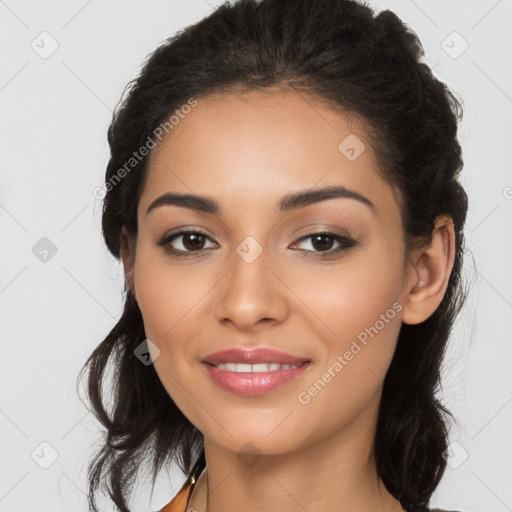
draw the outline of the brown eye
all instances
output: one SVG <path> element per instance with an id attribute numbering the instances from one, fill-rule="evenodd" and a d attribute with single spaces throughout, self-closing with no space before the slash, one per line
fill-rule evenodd
<path id="1" fill-rule="evenodd" d="M 187 233 L 189 234 L 183 235 L 183 239 L 182 243 L 185 248 L 192 251 L 202 249 L 205 242 L 205 237 L 199 234 L 193 233 Z"/>
<path id="2" fill-rule="evenodd" d="M 180 253 L 184 254 L 201 251 L 206 248 L 205 244 L 210 240 L 211 244 L 209 247 L 216 247 L 215 243 L 211 242 L 210 238 L 200 231 L 192 230 L 182 231 L 166 237 L 159 242 L 158 245 L 163 246 L 169 252 L 176 254 Z"/>
<path id="3" fill-rule="evenodd" d="M 326 235 L 312 235 L 311 238 L 312 245 L 316 251 L 326 251 L 332 249 L 335 239 Z"/>
<path id="4" fill-rule="evenodd" d="M 298 244 L 308 240 L 308 248 L 302 249 L 306 252 L 318 253 L 320 256 L 334 254 L 348 249 L 357 244 L 353 239 L 328 232 L 316 232 L 301 238 L 297 243 Z M 338 244 L 338 247 L 333 248 L 333 244 Z"/>

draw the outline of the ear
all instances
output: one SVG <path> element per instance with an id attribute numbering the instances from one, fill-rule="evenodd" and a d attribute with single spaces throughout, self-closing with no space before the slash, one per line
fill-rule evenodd
<path id="1" fill-rule="evenodd" d="M 430 245 L 416 251 L 412 259 L 412 268 L 409 269 L 410 277 L 407 283 L 407 293 L 404 302 L 402 321 L 407 324 L 417 324 L 423 322 L 433 314 L 443 299 L 454 263 L 455 253 L 455 235 L 453 221 L 448 215 L 440 215 L 436 220 Z"/>
<path id="2" fill-rule="evenodd" d="M 124 268 L 126 288 L 136 297 L 134 283 L 134 274 L 135 252 L 135 240 L 128 233 L 124 225 L 123 225 L 121 230 L 120 241 L 121 257 Z"/>

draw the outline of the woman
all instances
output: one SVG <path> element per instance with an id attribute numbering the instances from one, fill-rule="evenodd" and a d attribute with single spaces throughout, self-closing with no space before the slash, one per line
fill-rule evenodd
<path id="1" fill-rule="evenodd" d="M 106 481 L 112 501 L 125 512 L 139 463 L 150 456 L 153 480 L 165 463 L 177 462 L 189 478 L 163 511 L 419 511 L 424 511 L 445 470 L 449 413 L 436 397 L 443 354 L 455 318 L 464 300 L 461 277 L 467 197 L 457 179 L 463 163 L 456 135 L 461 105 L 420 59 L 424 52 L 418 39 L 390 10 L 375 14 L 354 0 L 244 0 L 222 7 L 161 45 L 150 57 L 115 113 L 109 132 L 111 155 L 106 174 L 102 229 L 109 251 L 123 262 L 126 278 L 126 298 L 122 318 L 88 359 L 88 393 L 95 413 L 107 430 L 107 440 L 89 467 L 89 504 L 96 511 L 94 494 Z M 110 408 L 101 392 L 110 363 L 114 368 Z"/>

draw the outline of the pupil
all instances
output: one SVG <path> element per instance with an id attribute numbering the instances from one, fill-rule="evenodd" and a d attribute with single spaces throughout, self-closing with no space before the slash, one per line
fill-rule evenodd
<path id="1" fill-rule="evenodd" d="M 201 235 L 193 233 L 191 233 L 183 237 L 183 243 L 187 250 L 195 250 L 203 248 L 201 247 L 204 242 L 204 237 Z"/>
<path id="2" fill-rule="evenodd" d="M 332 243 L 334 240 L 330 237 L 326 235 L 315 235 L 312 239 L 312 243 L 314 248 L 319 251 L 323 251 L 328 250 L 332 248 Z M 323 238 L 324 242 L 322 244 L 322 240 Z M 326 244 L 325 240 L 327 240 Z"/>

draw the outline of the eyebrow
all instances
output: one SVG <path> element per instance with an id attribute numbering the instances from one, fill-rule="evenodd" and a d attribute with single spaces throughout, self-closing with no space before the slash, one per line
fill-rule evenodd
<path id="1" fill-rule="evenodd" d="M 356 200 L 366 205 L 373 211 L 375 210 L 374 204 L 366 197 L 354 191 L 341 186 L 328 186 L 326 187 L 306 190 L 288 194 L 281 199 L 278 205 L 277 213 L 282 212 L 288 212 L 294 209 L 302 208 L 309 205 L 336 198 L 348 198 Z M 210 197 L 191 194 L 181 194 L 174 192 L 167 192 L 156 199 L 149 205 L 146 214 L 158 207 L 166 205 L 173 205 L 187 208 L 211 214 L 217 215 L 221 214 L 221 208 L 219 203 L 214 199 Z"/>

